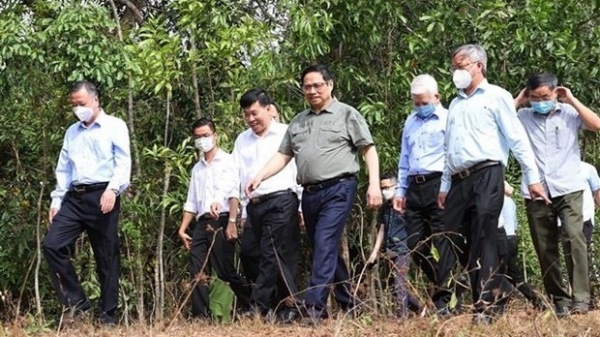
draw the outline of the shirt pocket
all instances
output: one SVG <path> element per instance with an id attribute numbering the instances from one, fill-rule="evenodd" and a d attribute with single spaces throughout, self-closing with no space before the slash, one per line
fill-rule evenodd
<path id="1" fill-rule="evenodd" d="M 309 137 L 309 133 L 308 129 L 297 129 L 291 131 L 291 145 L 292 149 L 296 154 L 300 152 L 304 146 L 308 143 Z"/>
<path id="2" fill-rule="evenodd" d="M 340 126 L 332 125 L 323 125 L 319 127 L 319 132 L 317 140 L 317 146 L 320 148 L 327 148 L 336 147 L 336 145 L 342 143 L 344 135 L 342 133 L 342 129 Z"/>
<path id="3" fill-rule="evenodd" d="M 427 139 L 426 143 L 429 148 L 433 149 L 442 148 L 443 151 L 443 149 L 445 134 L 443 129 L 430 129 L 429 131 L 428 129 L 426 135 Z"/>

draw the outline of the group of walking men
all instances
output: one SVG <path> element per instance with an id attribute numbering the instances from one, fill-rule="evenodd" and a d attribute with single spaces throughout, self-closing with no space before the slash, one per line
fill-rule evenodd
<path id="1" fill-rule="evenodd" d="M 359 158 L 362 154 L 368 170 L 367 207 L 380 208 L 378 248 L 384 240 L 392 253 L 399 316 L 406 315 L 407 309 L 420 310 L 420 306 L 406 289 L 405 275 L 411 257 L 435 287 L 431 298 L 440 315 L 451 314 L 452 274 L 459 261 L 468 273 L 476 318 L 500 314 L 512 289 L 505 266 L 515 265 L 502 242 L 517 247 L 505 221 L 499 221 L 505 198 L 504 174 L 510 149 L 523 170 L 521 186 L 533 241 L 540 263 L 544 285 L 558 316 L 587 312 L 590 299 L 587 248 L 582 211 L 584 179 L 572 179 L 581 175 L 578 130 L 600 131 L 600 118 L 580 102 L 549 73 L 534 74 L 516 99 L 507 91 L 486 81 L 487 55 L 480 45 L 464 45 L 453 51 L 451 72 L 458 93 L 447 110 L 441 106 L 435 78 L 419 74 L 410 85 L 414 111 L 406 120 L 402 134 L 398 178 L 386 174 L 380 180 L 378 155 L 368 125 L 358 110 L 337 100 L 332 93 L 334 83 L 332 74 L 324 65 L 311 65 L 301 73 L 301 89 L 310 108 L 297 114 L 288 125 L 279 123 L 274 103 L 265 90 L 251 89 L 239 101 L 248 129 L 237 136 L 231 155 L 218 147 L 219 128 L 211 119 L 201 118 L 191 126 L 195 146 L 202 154 L 193 168 L 179 231 L 184 246 L 191 251 L 192 293 L 192 316 L 209 318 L 208 277 L 214 269 L 217 277 L 229 283 L 238 300 L 241 315 L 259 315 L 289 322 L 301 317 L 314 324 L 329 316 L 327 301 L 331 289 L 340 310 L 350 315 L 360 314 L 360 304 L 352 290 L 348 268 L 339 252 L 339 243 L 356 195 Z M 84 229 L 88 232 L 97 263 L 101 290 L 100 321 L 112 325 L 116 320 L 119 266 L 117 226 L 120 195 L 128 186 L 131 165 L 127 127 L 123 121 L 103 113 L 94 84 L 83 81 L 75 85 L 70 93 L 75 115 L 81 120 L 67 130 L 56 171 L 57 181 L 49 216 L 51 224 L 43 246 L 59 297 L 72 318 L 92 308 L 70 263 L 70 246 Z M 312 251 L 312 268 L 307 290 L 300 291 L 296 282 L 299 254 L 300 226 L 305 228 Z M 234 255 L 240 217 L 243 229 L 240 240 L 244 278 L 234 268 Z M 562 234 L 570 286 L 564 285 L 558 261 Z M 531 300 L 540 307 L 540 300 L 532 290 Z M 523 285 L 516 276 L 512 281 L 523 292 Z"/>

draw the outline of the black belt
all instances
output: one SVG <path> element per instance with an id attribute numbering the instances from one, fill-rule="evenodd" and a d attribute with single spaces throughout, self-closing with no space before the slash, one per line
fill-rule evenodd
<path id="1" fill-rule="evenodd" d="M 208 212 L 203 214 L 199 217 L 198 216 L 198 220 L 211 220 L 213 219 L 212 215 Z M 220 214 L 219 212 L 219 217 L 226 216 L 230 215 L 229 214 L 229 212 L 221 212 Z"/>
<path id="2" fill-rule="evenodd" d="M 70 191 L 68 192 L 70 192 L 80 195 L 92 192 L 106 189 L 108 185 L 108 182 L 103 182 L 101 183 L 85 184 L 73 185 Z"/>
<path id="3" fill-rule="evenodd" d="M 442 173 L 440 172 L 433 172 L 433 173 L 421 175 L 412 175 L 408 177 L 410 181 L 415 183 L 418 184 L 422 184 L 428 181 L 441 177 Z"/>
<path id="4" fill-rule="evenodd" d="M 488 167 L 499 165 L 501 163 L 498 161 L 493 161 L 489 160 L 481 163 L 476 164 L 469 168 L 454 174 L 451 177 L 452 181 L 464 179 L 473 174 L 476 172 Z"/>
<path id="5" fill-rule="evenodd" d="M 320 182 L 308 184 L 303 185 L 304 190 L 302 191 L 310 193 L 314 193 L 321 190 L 336 184 L 342 181 L 347 180 L 351 180 L 356 178 L 356 174 L 347 174 L 340 176 L 322 181 Z"/>
<path id="6" fill-rule="evenodd" d="M 291 189 L 287 189 L 287 190 L 278 191 L 270 193 L 260 196 L 258 196 L 250 198 L 250 202 L 255 205 L 266 201 L 282 195 L 289 194 L 293 193 Z"/>

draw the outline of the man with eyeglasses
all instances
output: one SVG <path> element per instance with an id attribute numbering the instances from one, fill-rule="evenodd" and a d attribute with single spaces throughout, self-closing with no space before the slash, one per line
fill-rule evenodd
<path id="1" fill-rule="evenodd" d="M 552 297 L 557 317 L 564 317 L 570 314 L 585 314 L 589 311 L 590 290 L 589 286 L 587 244 L 583 231 L 583 192 L 586 188 L 581 172 L 579 138 L 579 130 L 584 129 L 595 132 L 600 131 L 600 117 L 574 97 L 568 88 L 558 86 L 558 81 L 555 75 L 550 73 L 537 73 L 530 76 L 527 83 L 527 87 L 516 104 L 521 105 L 529 102 L 530 108 L 519 109 L 518 117 L 526 131 L 533 149 L 545 192 L 550 197 L 551 203 L 545 203 L 529 193 L 525 185 L 521 184 L 521 192 L 524 198 L 532 238 L 539 260 L 546 292 Z M 560 265 L 559 245 L 562 231 L 564 235 L 565 256 L 571 291 L 564 285 Z M 558 227 L 558 218 L 561 219 L 562 227 Z"/>
<path id="2" fill-rule="evenodd" d="M 310 108 L 296 115 L 290 124 L 277 153 L 251 181 L 246 184 L 246 195 L 261 187 L 261 182 L 266 182 L 295 157 L 298 168 L 298 181 L 304 188 L 302 202 L 302 208 L 307 232 L 313 251 L 312 271 L 308 288 L 305 294 L 305 302 L 308 324 L 318 324 L 321 319 L 328 317 L 326 305 L 330 287 L 333 287 L 335 297 L 341 308 L 351 313 L 356 313 L 356 300 L 352 294 L 349 279 L 349 272 L 339 251 L 341 236 L 351 210 L 357 187 L 356 176 L 359 170 L 359 154 L 363 154 L 368 168 L 369 182 L 366 198 L 368 207 L 377 208 L 383 203 L 379 186 L 379 166 L 377 153 L 367 124 L 363 116 L 354 108 L 335 99 L 332 95 L 334 83 L 332 74 L 325 65 L 312 65 L 303 70 L 301 77 L 301 87 Z"/>
<path id="3" fill-rule="evenodd" d="M 444 162 L 444 139 L 447 116 L 447 110 L 441 105 L 437 82 L 431 75 L 424 74 L 416 77 L 412 81 L 410 90 L 414 108 L 413 112 L 407 117 L 403 130 L 401 140 L 401 148 L 398 167 L 399 182 L 393 202 L 395 209 L 405 214 L 406 229 L 408 237 L 407 244 L 413 259 L 431 282 L 435 284 L 437 280 L 436 272 L 437 264 L 431 253 L 432 247 L 439 251 L 439 247 L 443 240 L 440 234 L 443 230 L 444 211 L 437 206 L 437 194 L 439 190 Z"/>
<path id="4" fill-rule="evenodd" d="M 241 307 L 247 309 L 249 305 L 251 288 L 242 276 L 237 273 L 234 263 L 235 243 L 237 236 L 235 225 L 239 206 L 239 181 L 236 173 L 232 155 L 224 151 L 217 146 L 217 137 L 216 126 L 212 120 L 207 118 L 199 118 L 192 126 L 195 147 L 203 154 L 192 170 L 187 199 L 183 207 L 183 215 L 178 233 L 186 249 L 191 251 L 191 273 L 194 278 L 191 300 L 192 304 L 192 317 L 203 319 L 210 319 L 208 277 L 213 269 L 221 280 L 228 283 L 238 299 Z M 196 218 L 196 223 L 191 237 L 187 232 L 189 225 Z"/>
<path id="5" fill-rule="evenodd" d="M 550 203 L 541 184 L 533 153 L 522 125 L 518 122 L 511 94 L 498 86 L 490 84 L 485 77 L 487 70 L 487 54 L 481 46 L 469 44 L 457 48 L 452 55 L 452 67 L 453 81 L 459 92 L 450 104 L 445 139 L 446 157 L 438 199 L 439 207 L 445 210 L 444 226 L 449 244 L 443 246 L 440 256 L 438 276 L 438 290 L 434 296 L 434 304 L 446 315 L 451 294 L 446 287 L 457 257 L 470 274 L 471 285 L 474 307 L 474 321 L 478 323 L 489 323 L 495 314 L 502 313 L 505 303 L 504 294 L 511 289 L 506 279 L 497 273 L 500 263 L 497 245 L 497 233 L 498 221 L 503 204 L 504 172 L 510 149 L 520 164 L 524 175 L 525 184 L 532 195 Z"/>
<path id="6" fill-rule="evenodd" d="M 249 315 L 257 314 L 271 321 L 273 308 L 277 309 L 278 319 L 284 323 L 289 323 L 300 317 L 295 298 L 298 293 L 296 278 L 299 255 L 300 231 L 299 200 L 303 192 L 296 182 L 296 165 L 292 160 L 286 167 L 247 196 L 247 226 L 244 231 L 251 231 L 248 241 L 244 240 L 242 250 L 247 253 L 247 246 L 258 248 L 258 256 L 253 260 L 259 263 L 254 282 L 251 300 L 252 310 L 244 314 Z M 273 112 L 274 106 L 273 101 L 265 91 L 260 89 L 252 89 L 243 94 L 239 102 L 244 114 L 244 119 L 249 128 L 238 136 L 234 144 L 233 155 L 237 175 L 239 179 L 238 192 L 251 180 L 277 151 L 280 143 L 285 136 L 288 126 L 275 121 Z M 244 263 L 245 266 L 252 268 L 252 263 Z"/>

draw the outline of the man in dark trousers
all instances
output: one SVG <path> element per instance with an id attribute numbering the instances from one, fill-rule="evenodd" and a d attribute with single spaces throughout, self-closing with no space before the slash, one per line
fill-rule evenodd
<path id="1" fill-rule="evenodd" d="M 193 168 L 179 233 L 186 249 L 191 250 L 191 273 L 196 280 L 192 294 L 192 316 L 200 318 L 210 318 L 209 305 L 209 292 L 207 278 L 213 268 L 220 279 L 228 283 L 238 299 L 241 308 L 248 308 L 250 299 L 251 288 L 243 277 L 237 273 L 234 265 L 235 241 L 237 234 L 235 226 L 239 207 L 239 181 L 236 173 L 232 155 L 219 148 L 216 142 L 217 136 L 216 127 L 212 119 L 202 118 L 193 123 L 192 130 L 195 141 L 195 147 L 202 152 L 202 156 Z M 187 233 L 187 228 L 194 218 L 198 219 L 191 238 Z"/>
<path id="2" fill-rule="evenodd" d="M 499 246 L 501 258 L 501 264 L 500 273 L 506 275 L 507 279 L 516 289 L 522 293 L 524 297 L 537 309 L 544 310 L 545 306 L 541 297 L 535 291 L 525 280 L 523 272 L 518 265 L 518 254 L 519 256 L 517 229 L 518 229 L 517 208 L 515 203 L 511 197 L 514 189 L 506 180 L 504 183 L 504 202 L 499 221 Z"/>
<path id="3" fill-rule="evenodd" d="M 487 54 L 481 46 L 470 44 L 461 46 L 453 52 L 451 69 L 454 83 L 459 90 L 449 107 L 445 141 L 446 156 L 438 200 L 439 207 L 445 210 L 444 228 L 450 241 L 440 252 L 438 279 L 439 290 L 434 296 L 434 301 L 443 314 L 452 296 L 446 289 L 450 272 L 453 268 L 457 257 L 469 272 L 474 306 L 474 322 L 488 324 L 496 313 L 501 313 L 504 307 L 503 294 L 512 288 L 503 276 L 497 273 L 500 263 L 497 245 L 497 226 L 503 202 L 504 168 L 507 164 L 509 148 L 520 164 L 524 175 L 524 181 L 531 194 L 549 201 L 541 184 L 533 152 L 524 130 L 517 117 L 512 96 L 508 91 L 487 82 Z"/>
<path id="4" fill-rule="evenodd" d="M 349 272 L 339 251 L 341 236 L 351 210 L 357 187 L 356 176 L 359 170 L 359 155 L 363 154 L 368 168 L 369 182 L 366 199 L 370 208 L 377 208 L 382 204 L 379 182 L 379 163 L 376 149 L 367 124 L 364 118 L 356 109 L 335 99 L 332 94 L 334 83 L 333 76 L 325 65 L 313 65 L 306 68 L 301 74 L 301 87 L 310 108 L 296 115 L 290 124 L 277 153 L 266 164 L 246 185 L 246 194 L 250 195 L 280 171 L 294 158 L 298 168 L 298 181 L 303 187 L 302 208 L 306 229 L 313 251 L 312 273 L 305 295 L 305 302 L 308 324 L 318 324 L 321 319 L 329 317 L 326 306 L 329 289 L 333 286 L 336 300 L 344 310 L 355 314 L 356 300 L 352 295 L 349 280 Z"/>
<path id="5" fill-rule="evenodd" d="M 71 261 L 71 248 L 78 237 L 85 229 L 90 240 L 96 261 L 101 293 L 99 304 L 99 321 L 103 324 L 116 324 L 116 310 L 118 305 L 120 264 L 119 259 L 118 220 L 120 209 L 120 196 L 129 185 L 131 165 L 129 136 L 127 126 L 121 119 L 106 114 L 100 106 L 98 91 L 95 85 L 86 81 L 81 81 L 74 84 L 70 92 L 73 111 L 79 121 L 71 125 L 66 132 L 56 169 L 57 186 L 51 194 L 52 201 L 49 212 L 50 227 L 43 243 L 43 252 L 48 262 L 52 280 L 61 302 L 68 310 L 66 321 L 71 321 L 78 315 L 89 310 L 91 305 L 78 279 Z"/>
<path id="6" fill-rule="evenodd" d="M 251 303 L 255 312 L 268 319 L 272 319 L 273 307 L 277 311 L 281 320 L 287 323 L 299 317 L 295 299 L 298 294 L 295 277 L 296 277 L 299 253 L 300 232 L 298 211 L 301 189 L 296 182 L 296 162 L 290 162 L 285 168 L 248 196 L 246 229 L 251 231 L 250 240 L 244 244 L 258 248 L 258 268 L 253 286 Z M 234 144 L 233 156 L 241 185 L 239 187 L 245 186 L 251 179 L 277 151 L 282 139 L 286 134 L 288 126 L 277 122 L 273 116 L 274 105 L 268 94 L 262 89 L 253 89 L 243 94 L 239 102 L 244 114 L 244 119 L 249 128 L 239 135 Z M 280 298 L 283 294 L 287 297 L 287 301 Z"/>

